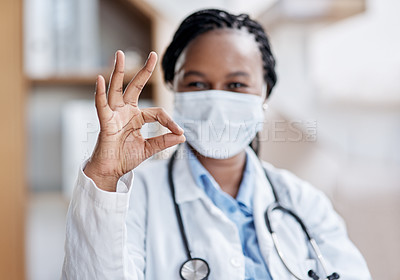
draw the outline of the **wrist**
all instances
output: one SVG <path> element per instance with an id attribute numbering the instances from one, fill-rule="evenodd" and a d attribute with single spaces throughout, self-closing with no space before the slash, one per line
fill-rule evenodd
<path id="1" fill-rule="evenodd" d="M 92 162 L 89 159 L 89 161 L 86 165 L 83 170 L 86 176 L 93 180 L 97 187 L 105 191 L 112 192 L 116 192 L 116 187 L 120 176 L 107 172 L 103 171 Z"/>

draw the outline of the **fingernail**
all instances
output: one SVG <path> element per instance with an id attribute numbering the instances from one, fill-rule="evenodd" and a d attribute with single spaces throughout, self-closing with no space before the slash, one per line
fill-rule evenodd
<path id="1" fill-rule="evenodd" d="M 150 52 L 145 62 L 145 66 L 146 65 L 151 55 L 151 52 Z"/>
<path id="2" fill-rule="evenodd" d="M 116 64 L 118 54 L 118 50 L 115 54 L 114 65 Z"/>
<path id="3" fill-rule="evenodd" d="M 97 75 L 96 80 L 95 86 L 95 90 L 97 90 L 98 81 L 99 79 L 99 75 Z"/>

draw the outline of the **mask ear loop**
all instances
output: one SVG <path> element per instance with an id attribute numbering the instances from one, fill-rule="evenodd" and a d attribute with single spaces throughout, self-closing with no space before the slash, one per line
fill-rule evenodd
<path id="1" fill-rule="evenodd" d="M 260 132 L 257 132 L 255 137 L 251 143 L 251 146 L 255 152 L 258 158 L 260 157 L 260 144 L 261 146 L 260 139 Z M 268 106 L 265 102 L 266 102 L 267 94 L 267 84 L 265 83 L 263 83 L 261 94 L 261 99 L 263 103 L 262 104 L 263 112 L 265 115 L 265 110 L 266 110 Z"/>
<path id="2" fill-rule="evenodd" d="M 250 144 L 249 145 L 253 150 L 257 156 L 257 157 L 261 156 L 259 155 L 260 151 L 260 146 L 259 133 L 258 131 L 256 135 Z"/>
<path id="3" fill-rule="evenodd" d="M 260 132 L 257 132 L 256 136 L 254 138 L 250 144 L 250 147 L 253 149 L 257 156 L 258 158 L 260 155 Z M 265 110 L 268 108 L 268 104 L 266 103 L 267 93 L 267 85 L 268 84 L 264 83 L 263 84 L 261 93 L 262 107 L 265 114 Z"/>
<path id="4" fill-rule="evenodd" d="M 261 96 L 263 101 L 262 107 L 264 112 L 267 110 L 269 105 L 268 106 L 267 100 L 268 98 L 267 93 L 268 87 L 266 83 L 264 83 L 262 88 L 262 92 Z"/>

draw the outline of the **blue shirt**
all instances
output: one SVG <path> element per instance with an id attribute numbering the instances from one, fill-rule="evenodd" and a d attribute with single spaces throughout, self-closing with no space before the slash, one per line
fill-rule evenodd
<path id="1" fill-rule="evenodd" d="M 197 185 L 204 190 L 207 195 L 213 202 L 237 227 L 239 234 L 243 252 L 245 259 L 245 280 L 257 280 L 259 279 L 272 280 L 268 268 L 263 259 L 260 251 L 254 225 L 253 212 L 254 177 L 252 174 L 254 167 L 246 157 L 246 163 L 242 179 L 236 199 L 224 192 L 215 180 L 210 174 L 202 165 L 187 145 L 185 145 L 187 150 L 189 165 Z"/>

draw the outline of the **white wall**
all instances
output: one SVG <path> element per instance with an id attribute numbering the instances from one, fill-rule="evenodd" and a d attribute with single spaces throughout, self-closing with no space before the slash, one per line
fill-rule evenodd
<path id="1" fill-rule="evenodd" d="M 335 207 L 344 218 L 347 224 L 350 236 L 366 258 L 374 279 L 400 279 L 400 269 L 396 261 L 400 259 L 400 145 L 400 61 L 399 57 L 400 35 L 399 2 L 392 0 L 369 0 L 367 4 L 367 12 L 336 22 L 322 19 L 309 21 L 299 21 L 283 20 L 267 27 L 277 59 L 279 83 L 270 100 L 270 115 L 266 117 L 270 123 L 274 120 L 295 121 L 315 120 L 317 124 L 317 140 L 312 142 L 303 141 L 293 142 L 287 141 L 279 142 L 271 140 L 263 143 L 263 158 L 281 167 L 287 168 L 326 192 L 332 199 Z"/>

